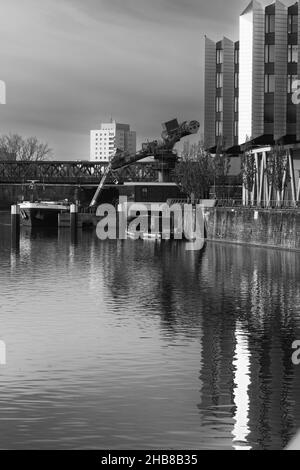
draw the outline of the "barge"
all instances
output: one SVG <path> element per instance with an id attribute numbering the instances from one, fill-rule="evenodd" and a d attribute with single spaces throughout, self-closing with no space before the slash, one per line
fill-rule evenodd
<path id="1" fill-rule="evenodd" d="M 51 201 L 29 202 L 25 201 L 19 205 L 20 207 L 20 216 L 21 224 L 26 226 L 37 227 L 41 227 L 58 228 L 58 214 L 64 212 L 69 212 L 70 208 L 69 204 L 64 202 Z"/>

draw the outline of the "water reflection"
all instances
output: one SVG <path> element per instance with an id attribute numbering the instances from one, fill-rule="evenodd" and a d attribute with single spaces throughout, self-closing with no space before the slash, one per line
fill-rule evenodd
<path id="1" fill-rule="evenodd" d="M 142 246 L 134 245 L 127 246 L 116 264 L 109 261 L 109 253 L 104 246 L 104 277 L 115 299 L 135 299 L 144 310 L 159 315 L 163 332 L 168 331 L 167 337 L 180 335 L 201 340 L 201 400 L 198 407 L 205 436 L 203 441 L 207 447 L 229 447 L 229 432 L 233 433 L 232 447 L 237 448 L 283 448 L 300 424 L 299 401 L 295 398 L 299 392 L 299 370 L 293 366 L 291 359 L 291 346 L 293 341 L 300 336 L 300 325 L 299 254 L 266 249 L 218 245 L 209 245 L 204 252 L 190 254 L 181 249 L 180 245 L 173 244 Z"/>
<path id="2" fill-rule="evenodd" d="M 0 216 L 0 277 L 1 293 L 0 302 L 1 334 L 8 344 L 8 366 L 0 371 L 0 447 L 79 448 L 209 448 L 260 449 L 283 448 L 300 426 L 300 369 L 292 365 L 292 342 L 300 337 L 300 321 L 299 254 L 272 250 L 209 243 L 202 252 L 186 252 L 182 243 L 132 241 L 102 242 L 90 233 L 80 232 L 76 243 L 72 243 L 68 229 L 52 233 L 22 232 L 19 255 L 10 252 L 9 229 Z"/>
<path id="3" fill-rule="evenodd" d="M 248 392 L 250 381 L 250 365 L 248 345 L 248 338 L 244 336 L 241 325 L 237 321 L 236 336 L 236 346 L 234 366 L 235 367 L 234 380 L 235 387 L 234 392 L 234 401 L 236 409 L 234 415 L 235 423 L 233 431 L 234 441 L 234 449 L 239 450 L 251 450 L 251 446 L 247 445 L 248 437 L 250 433 L 249 424 L 249 404 L 250 404 Z"/>

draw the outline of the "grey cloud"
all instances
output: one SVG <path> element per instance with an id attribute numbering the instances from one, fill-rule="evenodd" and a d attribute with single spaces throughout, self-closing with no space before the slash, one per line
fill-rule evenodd
<path id="1" fill-rule="evenodd" d="M 140 142 L 147 138 L 158 137 L 161 121 L 177 116 L 181 119 L 202 119 L 203 107 L 203 37 L 205 33 L 215 38 L 236 35 L 239 13 L 247 5 L 247 1 L 225 0 L 198 1 L 194 0 L 68 0 L 25 0 L 2 0 L 2 8 L 8 14 L 0 16 L 0 41 L 7 46 L 0 51 L 1 69 L 0 79 L 7 81 L 7 106 L 1 107 L 0 122 L 1 132 L 17 132 L 36 135 L 48 141 L 55 150 L 57 158 L 89 158 L 89 130 L 97 127 L 101 121 L 112 116 L 121 121 L 129 122 L 137 130 Z"/>

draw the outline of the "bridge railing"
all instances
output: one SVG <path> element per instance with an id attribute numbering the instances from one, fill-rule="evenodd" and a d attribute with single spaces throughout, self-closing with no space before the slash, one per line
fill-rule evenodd
<path id="1" fill-rule="evenodd" d="M 37 180 L 42 182 L 46 182 L 50 181 L 54 183 L 66 180 L 69 182 L 76 182 L 82 179 L 89 180 L 97 182 L 101 176 L 106 165 L 89 162 L 74 162 L 52 161 L 35 162 L 9 161 L 0 161 L 0 182 L 25 182 L 29 180 Z"/>
<path id="2" fill-rule="evenodd" d="M 0 184 L 24 184 L 31 180 L 39 181 L 40 183 L 49 184 L 97 184 L 99 183 L 108 164 L 102 163 L 83 161 L 43 161 L 39 162 L 7 161 L 0 161 Z M 153 181 L 157 180 L 157 173 L 151 164 L 141 162 L 131 166 L 129 166 L 113 172 L 108 176 L 108 183 L 118 180 L 123 181 Z"/>

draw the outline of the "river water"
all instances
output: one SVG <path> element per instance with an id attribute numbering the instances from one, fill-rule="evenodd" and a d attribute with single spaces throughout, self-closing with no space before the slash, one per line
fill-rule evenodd
<path id="1" fill-rule="evenodd" d="M 9 215 L 1 213 L 0 218 L 0 340 L 6 343 L 6 365 L 0 365 L 0 448 L 11 449 L 281 449 L 300 428 L 300 367 L 292 363 L 292 343 L 300 337 L 300 254 L 283 251 L 209 243 L 202 252 L 186 252 L 185 243 L 142 241 L 99 241 L 93 232 L 81 232 L 76 243 L 71 243 L 68 231 L 35 233 L 28 229 L 22 232 L 19 254 L 10 250 Z"/>

